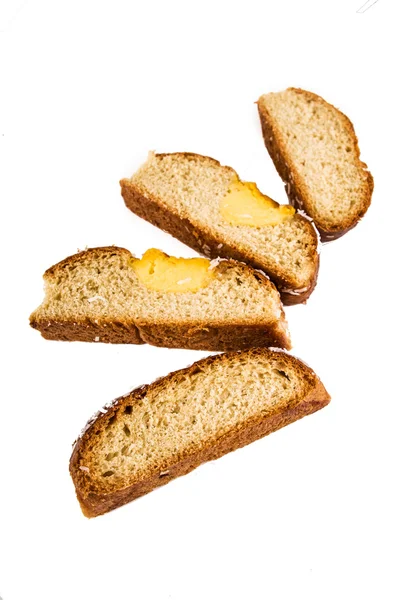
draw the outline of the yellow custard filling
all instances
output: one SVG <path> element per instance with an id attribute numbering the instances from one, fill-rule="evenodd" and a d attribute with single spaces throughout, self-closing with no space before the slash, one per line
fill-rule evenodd
<path id="1" fill-rule="evenodd" d="M 195 292 L 202 288 L 206 287 L 214 277 L 214 271 L 210 269 L 210 260 L 203 258 L 178 258 L 170 256 L 157 249 L 149 249 L 144 254 L 141 259 L 134 259 L 133 268 L 140 281 L 150 289 L 158 291 L 176 293 L 191 292 Z"/>
<path id="2" fill-rule="evenodd" d="M 289 205 L 280 205 L 269 197 L 261 193 L 255 183 L 241 181 L 236 177 L 230 184 L 227 192 L 220 202 L 220 212 L 223 219 L 233 225 L 246 225 L 254 227 L 274 226 L 292 218 L 295 213 L 295 209 Z"/>

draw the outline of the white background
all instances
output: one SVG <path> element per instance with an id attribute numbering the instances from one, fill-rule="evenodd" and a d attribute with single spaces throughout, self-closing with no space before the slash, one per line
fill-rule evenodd
<path id="1" fill-rule="evenodd" d="M 0 26 L 1 271 L 0 524 L 0 596 L 5 600 L 213 600 L 224 599 L 315 600 L 368 598 L 397 599 L 396 447 L 395 324 L 395 235 L 396 207 L 395 2 L 380 0 L 361 15 L 356 12 L 363 0 L 201 2 L 110 2 L 25 0 L 5 3 Z M 134 387 L 195 361 L 206 353 L 144 347 L 47 342 L 28 326 L 29 313 L 42 301 L 42 274 L 47 267 L 86 246 L 117 244 L 139 254 L 152 245 L 177 255 L 194 256 L 191 250 L 127 211 L 121 198 L 118 180 L 133 173 L 150 151 L 190 151 L 212 156 L 234 167 L 243 179 L 256 181 L 263 192 L 285 203 L 284 188 L 264 147 L 254 101 L 263 93 L 293 85 L 315 91 L 345 111 L 354 123 L 362 151 L 376 182 L 373 203 L 364 220 L 350 234 L 322 248 L 318 287 L 306 305 L 286 308 L 295 352 L 319 374 L 334 399 L 326 409 L 176 481 L 110 514 L 91 520 L 82 517 L 67 470 L 72 443 L 87 419 L 103 404 Z"/>

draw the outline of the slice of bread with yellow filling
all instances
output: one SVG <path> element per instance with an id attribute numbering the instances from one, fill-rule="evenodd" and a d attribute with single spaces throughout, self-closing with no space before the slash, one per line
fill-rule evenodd
<path id="1" fill-rule="evenodd" d="M 299 360 L 283 352 L 266 349 L 252 349 L 244 351 L 214 355 L 197 362 L 190 367 L 173 373 L 151 384 L 136 389 L 103 409 L 88 425 L 75 445 L 70 462 L 70 471 L 83 513 L 88 517 L 98 516 L 137 498 L 181 475 L 185 475 L 202 463 L 214 459 L 254 441 L 326 406 L 330 398 L 322 383 L 312 370 Z"/>
<path id="2" fill-rule="evenodd" d="M 161 154 L 151 153 L 146 163 L 129 179 L 120 180 L 121 190 L 126 206 L 141 217 L 171 234 L 194 249 L 211 258 L 218 256 L 237 259 L 266 272 L 277 287 L 285 304 L 296 304 L 306 300 L 315 287 L 318 269 L 317 234 L 311 222 L 290 206 L 282 206 L 260 192 L 254 183 L 241 181 L 235 171 L 211 158 L 189 153 Z"/>
<path id="3" fill-rule="evenodd" d="M 357 138 L 352 123 L 344 114 L 319 96 L 301 89 L 290 88 L 282 92 L 265 94 L 258 100 L 258 107 L 265 143 L 271 157 L 279 173 L 286 185 L 287 194 L 292 205 L 305 211 L 314 221 L 324 241 L 331 240 L 339 237 L 354 227 L 367 210 L 370 204 L 374 184 L 372 176 L 367 169 L 367 165 L 361 161 Z"/>
<path id="4" fill-rule="evenodd" d="M 278 291 L 263 274 L 242 263 L 231 260 L 213 261 L 203 258 L 184 259 L 171 257 L 156 249 L 148 250 L 141 259 L 135 259 L 127 249 L 113 247 L 88 249 L 66 259 L 47 270 L 44 275 L 46 296 L 42 304 L 30 317 L 30 324 L 47 339 L 58 340 L 141 344 L 146 343 L 158 346 L 216 351 L 267 346 L 290 348 L 289 333 Z"/>

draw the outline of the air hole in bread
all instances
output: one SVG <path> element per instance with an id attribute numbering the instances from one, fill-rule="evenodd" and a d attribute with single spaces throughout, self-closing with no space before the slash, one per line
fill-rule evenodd
<path id="1" fill-rule="evenodd" d="M 114 471 L 109 470 L 109 471 L 104 472 L 102 475 L 102 477 L 109 477 L 113 475 L 114 475 Z"/>
<path id="2" fill-rule="evenodd" d="M 275 369 L 275 373 L 276 372 L 283 377 L 287 379 L 289 380 L 287 381 L 290 381 L 290 377 L 288 375 L 285 371 L 279 369 Z"/>
<path id="3" fill-rule="evenodd" d="M 112 453 L 108 453 L 105 458 L 106 461 L 110 461 L 117 457 L 119 453 L 118 452 L 114 452 Z"/>
<path id="4" fill-rule="evenodd" d="M 123 428 L 123 431 L 126 436 L 130 436 L 131 434 L 131 432 L 128 426 L 125 424 Z"/>
<path id="5" fill-rule="evenodd" d="M 110 417 L 107 423 L 106 428 L 107 429 L 114 423 L 116 419 L 116 415 L 112 415 L 114 416 Z"/>
<path id="6" fill-rule="evenodd" d="M 132 414 L 133 407 L 131 405 L 127 405 L 129 406 L 126 406 L 124 410 L 124 414 L 128 414 L 128 415 Z"/>

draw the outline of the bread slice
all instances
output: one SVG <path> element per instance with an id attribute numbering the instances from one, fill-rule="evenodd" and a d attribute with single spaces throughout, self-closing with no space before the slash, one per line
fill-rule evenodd
<path id="1" fill-rule="evenodd" d="M 283 352 L 266 349 L 251 349 L 243 351 L 210 356 L 195 363 L 190 367 L 175 372 L 149 385 L 143 386 L 116 400 L 91 420 L 75 445 L 70 462 L 70 472 L 74 482 L 78 499 L 85 516 L 92 517 L 105 513 L 139 497 L 181 475 L 186 474 L 204 462 L 214 459 L 243 446 L 327 405 L 330 398 L 322 383 L 312 370 L 298 359 Z"/>
<path id="2" fill-rule="evenodd" d="M 171 234 L 186 244 L 205 255 L 213 258 L 218 256 L 237 259 L 266 272 L 277 287 L 285 304 L 297 304 L 306 300 L 315 287 L 318 269 L 317 234 L 311 223 L 301 215 L 297 214 L 287 221 L 275 226 L 252 227 L 248 225 L 233 225 L 223 219 L 220 212 L 220 202 L 226 196 L 231 184 L 238 176 L 234 170 L 211 158 L 189 153 L 159 154 L 151 153 L 146 163 L 129 179 L 121 179 L 121 193 L 128 208 L 141 217 Z"/>
<path id="3" fill-rule="evenodd" d="M 31 326 L 39 330 L 45 339 L 56 340 L 142 344 L 147 343 L 158 346 L 216 351 L 245 348 L 255 346 L 273 346 L 290 348 L 290 338 L 279 294 L 273 284 L 262 274 L 244 264 L 233 261 L 209 261 L 205 259 L 188 259 L 187 264 L 198 260 L 208 264 L 208 271 L 211 275 L 208 284 L 194 292 L 173 292 L 152 290 L 139 279 L 134 266 L 138 262 L 127 249 L 114 247 L 90 249 L 71 256 L 47 270 L 44 275 L 46 295 L 43 303 L 30 317 Z"/>
<path id="4" fill-rule="evenodd" d="M 353 125 L 344 114 L 316 94 L 296 88 L 289 88 L 282 92 L 263 95 L 258 101 L 258 107 L 265 144 L 276 167 L 286 186 L 287 195 L 294 206 L 305 211 L 314 221 L 324 241 L 335 239 L 353 228 L 369 207 L 374 185 L 372 176 L 367 169 L 367 165 L 360 160 L 360 152 Z"/>

